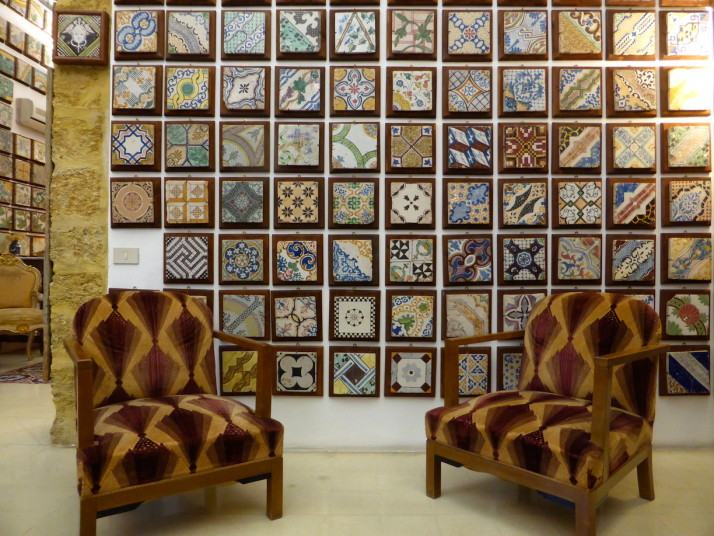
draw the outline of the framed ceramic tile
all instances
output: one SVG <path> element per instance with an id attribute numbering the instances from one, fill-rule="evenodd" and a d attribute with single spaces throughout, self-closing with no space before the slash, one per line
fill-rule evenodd
<path id="1" fill-rule="evenodd" d="M 8 35 L 8 22 L 6 18 L 2 17 L 0 17 L 0 42 L 4 43 L 7 41 Z"/>
<path id="2" fill-rule="evenodd" d="M 12 104 L 14 97 L 14 82 L 10 79 L 0 75 L 0 100 L 1 100 L 7 103 Z"/>
<path id="3" fill-rule="evenodd" d="M 33 68 L 29 63 L 19 58 L 16 58 L 15 80 L 26 86 L 31 87 L 32 84 Z"/>
<path id="4" fill-rule="evenodd" d="M 31 182 L 35 184 L 47 185 L 48 181 L 47 173 L 45 165 L 43 164 L 32 163 L 31 170 Z"/>
<path id="5" fill-rule="evenodd" d="M 31 212 L 31 232 L 36 233 L 46 233 L 47 229 L 47 214 L 43 212 Z"/>
<path id="6" fill-rule="evenodd" d="M 32 155 L 32 140 L 25 136 L 18 134 L 13 134 L 13 152 L 15 156 L 20 158 L 31 159 Z"/>
<path id="7" fill-rule="evenodd" d="M 219 127 L 220 137 L 220 171 L 269 171 L 269 160 L 268 162 L 270 137 L 268 122 L 255 122 L 246 121 L 242 122 L 221 122 Z"/>
<path id="8" fill-rule="evenodd" d="M 661 112 L 663 116 L 709 116 L 711 112 L 711 96 L 713 91 L 712 82 L 712 69 L 692 67 L 662 67 L 661 72 L 662 87 L 661 98 Z"/>
<path id="9" fill-rule="evenodd" d="M 111 178 L 110 191 L 110 222 L 112 228 L 160 228 L 162 220 L 161 187 L 161 178 Z"/>
<path id="10" fill-rule="evenodd" d="M 712 279 L 712 241 L 711 234 L 695 233 L 687 233 L 677 234 L 663 233 L 661 237 L 662 252 L 661 283 L 709 283 Z"/>
<path id="11" fill-rule="evenodd" d="M 45 253 L 46 245 L 46 237 L 42 236 L 30 236 L 31 244 L 31 256 L 36 257 L 44 257 Z"/>
<path id="12" fill-rule="evenodd" d="M 165 151 L 165 171 L 211 171 L 215 169 L 215 142 L 214 137 L 215 123 L 211 122 L 166 122 L 164 135 Z"/>
<path id="13" fill-rule="evenodd" d="M 602 100 L 602 70 L 598 68 L 584 68 L 576 67 L 572 68 L 554 67 L 552 91 L 553 95 L 553 116 L 558 117 L 578 117 L 589 116 L 600 117 L 603 111 Z"/>
<path id="14" fill-rule="evenodd" d="M 46 8 L 37 0 L 29 0 L 26 18 L 31 22 L 40 28 L 44 28 L 45 17 L 46 13 Z"/>
<path id="15" fill-rule="evenodd" d="M 559 10 L 552 12 L 553 31 L 554 35 L 553 44 L 553 60 L 602 60 L 603 46 L 603 27 L 602 14 L 601 10 Z"/>
<path id="16" fill-rule="evenodd" d="M 271 303 L 271 326 L 273 342 L 284 341 L 299 341 L 322 340 L 322 294 L 320 290 L 315 291 L 297 290 L 273 290 L 270 295 Z"/>
<path id="17" fill-rule="evenodd" d="M 385 347 L 385 378 L 384 395 L 388 397 L 406 396 L 411 397 L 435 397 L 436 371 L 435 366 L 437 351 L 435 347 L 410 347 Z"/>
<path id="18" fill-rule="evenodd" d="M 35 208 L 43 210 L 48 210 L 48 201 L 47 190 L 44 188 L 38 188 L 32 187 L 32 208 Z"/>
<path id="19" fill-rule="evenodd" d="M 12 156 L 0 154 L 0 177 L 14 179 L 14 171 L 13 160 Z"/>
<path id="20" fill-rule="evenodd" d="M 269 60 L 271 56 L 271 37 L 270 33 L 271 23 L 271 12 L 267 10 L 223 10 L 221 18 L 222 23 L 221 40 L 221 60 Z"/>
<path id="21" fill-rule="evenodd" d="M 416 290 L 388 290 L 386 292 L 386 314 L 389 324 L 386 330 L 386 340 L 403 342 L 416 341 L 436 341 L 436 324 L 437 298 L 436 291 Z"/>
<path id="22" fill-rule="evenodd" d="M 710 226 L 712 221 L 712 199 L 711 182 L 709 178 L 662 178 L 662 226 Z"/>
<path id="23" fill-rule="evenodd" d="M 500 266 L 498 281 L 498 285 L 524 285 L 529 284 L 546 285 L 548 280 L 547 235 L 504 235 L 498 234 L 498 266 Z"/>
<path id="24" fill-rule="evenodd" d="M 442 14 L 443 20 L 443 61 L 491 61 L 493 49 L 492 41 L 493 31 L 492 10 L 443 10 Z"/>
<path id="25" fill-rule="evenodd" d="M 31 59 L 37 63 L 41 64 L 43 56 L 43 43 L 29 34 L 26 34 L 25 39 L 24 50 L 24 54 Z"/>
<path id="26" fill-rule="evenodd" d="M 214 279 L 213 268 L 213 234 L 185 233 L 164 233 L 164 284 L 212 284 Z"/>
<path id="27" fill-rule="evenodd" d="M 602 281 L 602 235 L 575 234 L 577 235 L 553 235 L 552 285 L 569 285 L 570 287 L 582 285 L 600 285 Z"/>
<path id="28" fill-rule="evenodd" d="M 552 224 L 553 228 L 601 228 L 603 211 L 602 209 L 603 199 L 602 184 L 600 179 L 553 179 L 553 215 Z"/>
<path id="29" fill-rule="evenodd" d="M 608 284 L 635 285 L 655 285 L 655 277 L 656 235 L 636 235 L 629 233 L 625 235 L 618 235 L 608 234 L 607 243 L 606 271 Z"/>
<path id="30" fill-rule="evenodd" d="M 222 0 L 221 4 L 225 7 L 226 6 L 271 6 L 271 0 Z M 306 1 L 303 3 L 307 4 L 311 3 L 310 1 Z"/>
<path id="31" fill-rule="evenodd" d="M 215 61 L 215 15 L 214 11 L 166 11 L 166 59 L 177 61 Z"/>
<path id="32" fill-rule="evenodd" d="M 654 309 L 655 307 L 655 297 L 656 291 L 653 289 L 647 289 L 643 288 L 631 289 L 627 290 L 623 289 L 610 288 L 605 290 L 606 293 L 618 294 L 639 300 Z"/>
<path id="33" fill-rule="evenodd" d="M 31 232 L 31 211 L 18 208 L 14 208 L 13 213 L 12 222 L 13 230 L 20 231 Z"/>
<path id="34" fill-rule="evenodd" d="M 329 383 L 329 395 L 333 397 L 379 397 L 380 391 L 380 347 L 363 347 L 357 348 L 353 346 L 330 346 Z"/>
<path id="35" fill-rule="evenodd" d="M 493 167 L 493 126 L 489 124 L 478 124 L 470 123 L 456 124 L 450 123 L 444 125 L 444 160 L 446 164 L 442 172 L 448 174 L 470 175 L 475 174 L 491 174 Z"/>
<path id="36" fill-rule="evenodd" d="M 31 88 L 39 92 L 43 95 L 47 93 L 48 82 L 47 73 L 42 69 L 33 68 L 32 84 Z"/>
<path id="37" fill-rule="evenodd" d="M 57 64 L 92 65 L 106 65 L 108 61 L 108 51 L 110 27 L 108 14 L 103 11 L 64 11 L 56 10 L 54 14 L 53 37 L 54 48 L 53 61 Z"/>
<path id="38" fill-rule="evenodd" d="M 502 148 L 499 169 L 500 173 L 548 173 L 548 125 L 544 123 L 500 123 L 499 127 L 500 147 Z"/>
<path id="39" fill-rule="evenodd" d="M 434 181 L 427 179 L 404 179 L 388 178 L 386 184 L 387 191 L 386 204 L 386 215 L 385 228 L 390 229 L 406 228 L 415 229 L 435 229 L 435 202 L 436 194 Z"/>
<path id="40" fill-rule="evenodd" d="M 187 288 L 164 288 L 163 291 L 169 291 L 189 296 L 202 303 L 208 307 L 209 311 L 213 314 L 214 308 L 214 293 L 212 289 L 210 290 L 193 289 L 189 287 Z"/>
<path id="41" fill-rule="evenodd" d="M 442 183 L 442 197 L 443 201 L 442 214 L 443 218 L 442 227 L 448 229 L 493 228 L 493 196 L 491 180 L 461 179 L 444 179 Z"/>
<path id="42" fill-rule="evenodd" d="M 663 326 L 662 339 L 691 340 L 709 340 L 711 316 L 710 303 L 712 294 L 707 290 L 660 290 L 660 316 Z"/>
<path id="43" fill-rule="evenodd" d="M 13 210 L 10 206 L 0 205 L 0 230 L 12 230 L 14 221 L 13 216 Z"/>
<path id="44" fill-rule="evenodd" d="M 436 237 L 432 235 L 386 235 L 387 253 L 389 261 L 385 267 L 385 285 L 420 285 L 433 286 L 436 282 Z"/>
<path id="45" fill-rule="evenodd" d="M 499 67 L 500 88 L 499 111 L 499 117 L 519 116 L 528 117 L 548 117 L 548 69 L 539 67 L 526 68 L 522 67 Z"/>
<path id="46" fill-rule="evenodd" d="M 112 111 L 115 115 L 160 115 L 162 111 L 162 92 L 163 72 L 161 66 L 138 65 L 122 66 L 113 66 Z"/>
<path id="47" fill-rule="evenodd" d="M 336 173 L 347 172 L 376 173 L 380 172 L 379 141 L 380 123 L 330 123 L 331 171 Z"/>
<path id="48" fill-rule="evenodd" d="M 219 229 L 268 228 L 270 223 L 268 178 L 220 178 L 220 210 Z"/>
<path id="49" fill-rule="evenodd" d="M 12 131 L 4 129 L 0 129 L 0 153 L 13 154 L 13 135 Z"/>
<path id="50" fill-rule="evenodd" d="M 489 347 L 465 347 L 460 349 L 458 356 L 458 375 L 459 397 L 474 397 L 486 394 L 490 391 L 490 372 L 491 350 Z M 445 350 L 441 349 L 441 377 L 442 395 L 443 397 L 444 365 L 444 360 Z"/>
<path id="51" fill-rule="evenodd" d="M 380 0 L 330 0 L 330 5 L 351 5 L 349 6 L 356 5 L 373 5 L 380 6 Z M 309 2 L 304 2 L 307 3 Z"/>
<path id="52" fill-rule="evenodd" d="M 273 201 L 274 213 L 273 219 L 275 228 L 324 228 L 324 178 L 285 178 L 275 177 Z"/>
<path id="53" fill-rule="evenodd" d="M 274 154 L 275 158 L 274 171 L 278 172 L 311 173 L 322 173 L 324 169 L 324 130 L 323 123 L 315 123 L 303 122 L 293 123 L 275 122 L 275 143 Z"/>
<path id="54" fill-rule="evenodd" d="M 497 390 L 518 390 L 519 386 L 521 368 L 521 364 L 523 356 L 523 347 L 513 346 L 506 347 L 500 346 L 497 349 Z"/>
<path id="55" fill-rule="evenodd" d="M 276 369 L 273 395 L 310 396 L 322 397 L 323 393 L 323 346 L 301 346 L 293 350 L 281 348 L 276 350 L 275 357 L 275 363 Z"/>
<path id="56" fill-rule="evenodd" d="M 388 59 L 393 60 L 436 60 L 437 20 L 437 11 L 433 9 L 387 9 L 388 27 L 387 41 L 388 45 Z"/>
<path id="57" fill-rule="evenodd" d="M 632 174 L 644 173 L 648 174 L 656 171 L 657 162 L 656 125 L 652 123 L 607 123 L 607 172 L 615 174 L 621 173 Z"/>
<path id="58" fill-rule="evenodd" d="M 297 235 L 273 234 L 272 239 L 272 252 L 274 256 L 273 267 L 273 285 L 323 285 L 323 235 Z"/>
<path id="59" fill-rule="evenodd" d="M 607 117 L 648 117 L 657 115 L 657 77 L 656 68 L 646 67 L 608 67 L 606 70 L 607 78 L 606 82 L 608 95 L 612 95 L 612 99 L 607 99 Z"/>
<path id="60" fill-rule="evenodd" d="M 239 346 L 219 346 L 220 386 L 220 396 L 231 396 L 254 395 L 257 387 L 258 367 L 258 360 L 259 352 L 241 349 Z"/>
<path id="61" fill-rule="evenodd" d="M 635 60 L 644 61 L 651 61 L 656 59 L 656 16 L 655 11 L 644 10 L 646 11 L 625 10 L 619 11 L 607 10 L 608 32 L 607 60 L 631 61 Z"/>
<path id="62" fill-rule="evenodd" d="M 12 204 L 13 196 L 13 192 L 15 183 L 8 180 L 0 180 L 0 203 L 8 204 Z"/>
<path id="63" fill-rule="evenodd" d="M 381 315 L 380 300 L 380 291 L 352 291 L 330 290 L 330 340 L 346 340 L 379 341 L 380 335 L 380 319 Z"/>
<path id="64" fill-rule="evenodd" d="M 659 11 L 660 29 L 661 59 L 668 60 L 708 60 L 712 50 L 711 39 L 711 14 L 707 11 Z"/>
<path id="65" fill-rule="evenodd" d="M 219 248 L 219 284 L 230 285 L 256 285 L 269 283 L 270 264 L 269 245 L 268 235 L 226 234 L 220 234 L 218 238 Z"/>
<path id="66" fill-rule="evenodd" d="M 387 157 L 387 173 L 434 174 L 436 169 L 435 160 L 435 143 L 434 124 L 386 123 L 388 140 L 387 145 L 388 152 Z"/>
<path id="67" fill-rule="evenodd" d="M 13 179 L 26 182 L 31 182 L 31 163 L 25 160 L 14 158 L 13 161 Z"/>
<path id="68" fill-rule="evenodd" d="M 111 122 L 111 169 L 117 171 L 159 171 L 161 167 L 161 122 Z"/>
<path id="69" fill-rule="evenodd" d="M 24 184 L 16 183 L 15 185 L 13 199 L 13 204 L 19 206 L 30 207 L 32 199 L 31 190 L 31 186 Z"/>
<path id="70" fill-rule="evenodd" d="M 344 179 L 330 178 L 328 192 L 328 228 L 379 229 L 379 179 Z"/>
<path id="71" fill-rule="evenodd" d="M 6 4 L 12 9 L 24 17 L 25 16 L 28 4 L 28 0 L 10 0 L 7 2 L 3 2 Z"/>
<path id="72" fill-rule="evenodd" d="M 711 395 L 711 348 L 707 345 L 687 345 L 685 346 L 670 346 L 669 350 L 659 358 L 659 396 L 678 396 Z"/>
<path id="73" fill-rule="evenodd" d="M 277 59 L 282 60 L 300 59 L 317 60 L 326 59 L 326 18 L 324 9 L 315 10 L 295 9 L 277 11 Z"/>
<path id="74" fill-rule="evenodd" d="M 445 259 L 444 280 L 444 286 L 467 285 L 491 285 L 493 281 L 493 239 L 491 235 L 444 235 L 443 240 L 443 257 Z"/>
<path id="75" fill-rule="evenodd" d="M 607 229 L 641 228 L 654 229 L 656 225 L 656 179 L 630 179 L 610 178 L 608 182 L 607 198 L 608 214 Z"/>
<path id="76" fill-rule="evenodd" d="M 362 286 L 379 286 L 380 253 L 379 248 L 379 237 L 375 235 L 362 235 L 358 237 L 353 235 L 329 235 L 330 268 L 328 274 L 329 285 Z"/>
<path id="77" fill-rule="evenodd" d="M 661 124 L 662 172 L 682 173 L 693 172 L 711 172 L 711 131 L 709 123 L 668 123 Z"/>
<path id="78" fill-rule="evenodd" d="M 656 0 L 605 0 L 605 6 L 631 7 L 654 7 L 656 4 Z"/>
<path id="79" fill-rule="evenodd" d="M 324 99 L 325 71 L 324 67 L 277 67 L 276 86 L 275 113 L 277 117 L 324 117 L 325 113 Z"/>
<path id="80" fill-rule="evenodd" d="M 446 68 L 442 69 L 444 73 L 444 84 L 442 114 L 444 118 L 463 118 L 492 117 L 492 68 Z"/>
<path id="81" fill-rule="evenodd" d="M 332 88 L 330 112 L 331 116 L 380 116 L 381 93 L 380 72 L 380 66 L 355 66 L 353 67 L 330 67 L 331 81 L 330 87 Z"/>
<path id="82" fill-rule="evenodd" d="M 181 179 L 167 179 L 164 184 L 165 227 L 183 227 L 214 228 L 214 182 L 212 178 L 201 179 L 197 178 Z"/>
<path id="83" fill-rule="evenodd" d="M 499 179 L 499 186 L 501 203 L 499 207 L 499 228 L 520 227 L 548 227 L 548 191 L 546 179 Z"/>
<path id="84" fill-rule="evenodd" d="M 556 123 L 552 125 L 553 133 L 552 169 L 553 173 L 600 174 L 602 167 L 602 136 L 600 124 L 586 123 Z"/>
<path id="85" fill-rule="evenodd" d="M 15 57 L 9 52 L 4 50 L 0 50 L 0 73 L 12 78 L 16 77 L 15 76 Z"/>
<path id="86" fill-rule="evenodd" d="M 498 290 L 497 317 L 497 331 L 501 331 L 510 332 L 524 330 L 532 310 L 536 303 L 547 296 L 547 292 L 543 290 L 533 289 L 521 289 L 517 290 Z"/>
<path id="87" fill-rule="evenodd" d="M 45 163 L 46 155 L 46 147 L 45 143 L 37 140 L 32 140 L 32 154 L 31 159 L 36 162 Z"/>
<path id="88" fill-rule="evenodd" d="M 347 61 L 380 60 L 379 48 L 380 44 L 380 10 L 344 10 L 332 9 L 331 16 L 330 61 Z"/>
<path id="89" fill-rule="evenodd" d="M 491 290 L 442 290 L 441 335 L 442 339 L 483 335 L 490 333 L 491 303 Z"/>
<path id="90" fill-rule="evenodd" d="M 548 60 L 548 13 L 544 10 L 501 10 L 499 14 L 499 59 L 503 61 L 536 60 Z"/>
<path id="91" fill-rule="evenodd" d="M 8 28 L 8 35 L 6 40 L 6 44 L 11 48 L 24 55 L 24 50 L 26 35 L 27 35 L 20 27 L 15 25 L 16 24 L 9 23 Z"/>
<path id="92" fill-rule="evenodd" d="M 436 114 L 436 101 L 437 97 L 436 86 L 436 68 L 424 67 L 418 69 L 402 67 L 387 67 L 387 117 L 427 117 L 434 118 Z"/>
<path id="93" fill-rule="evenodd" d="M 699 8 L 709 7 L 710 3 L 706 0 L 660 0 L 659 4 L 661 8 L 662 7 L 701 7 Z"/>
<path id="94" fill-rule="evenodd" d="M 166 66 L 165 71 L 165 115 L 214 115 L 214 89 L 215 67 L 178 67 Z"/>
<path id="95" fill-rule="evenodd" d="M 251 66 L 241 67 L 221 67 L 221 116 L 270 116 L 271 71 L 269 66 Z"/>

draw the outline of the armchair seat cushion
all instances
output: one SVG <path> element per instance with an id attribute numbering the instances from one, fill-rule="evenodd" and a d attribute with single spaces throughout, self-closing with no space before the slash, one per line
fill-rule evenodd
<path id="1" fill-rule="evenodd" d="M 537 391 L 503 391 L 484 395 L 457 406 L 437 408 L 426 413 L 426 433 L 428 438 L 505 464 L 514 466 L 586 489 L 597 487 L 603 480 L 603 450 L 591 442 L 592 401 Z M 621 409 L 612 408 L 610 432 L 610 472 L 614 471 L 642 449 L 651 444 L 653 427 L 642 417 Z"/>
<path id="2" fill-rule="evenodd" d="M 36 308 L 8 308 L 6 309 L 0 309 L 0 330 L 29 331 L 43 327 L 43 310 Z"/>
<path id="3" fill-rule="evenodd" d="M 283 425 L 277 421 L 256 416 L 252 410 L 243 404 L 231 399 L 209 394 L 200 394 L 138 399 L 104 406 L 94 410 L 95 444 L 78 452 L 80 494 L 84 496 L 185 475 L 281 455 L 283 444 Z"/>

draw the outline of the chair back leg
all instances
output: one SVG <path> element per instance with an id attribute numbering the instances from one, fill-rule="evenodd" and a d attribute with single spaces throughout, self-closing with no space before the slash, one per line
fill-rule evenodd
<path id="1" fill-rule="evenodd" d="M 426 456 L 426 493 L 428 497 L 435 499 L 441 497 L 441 459 L 435 454 L 433 443 L 427 441 Z"/>
<path id="2" fill-rule="evenodd" d="M 80 499 L 80 515 L 79 524 L 80 522 L 79 533 L 80 536 L 96 536 L 97 509 L 94 503 Z"/>
<path id="3" fill-rule="evenodd" d="M 652 452 L 650 447 L 649 455 L 637 467 L 637 472 L 639 492 L 640 497 L 647 500 L 654 500 L 655 496 L 653 475 Z"/>
<path id="4" fill-rule="evenodd" d="M 596 536 L 596 505 L 590 494 L 587 492 L 583 492 L 575 502 L 575 508 L 576 528 L 575 532 L 576 536 Z"/>
<path id="5" fill-rule="evenodd" d="M 269 519 L 273 520 L 281 518 L 283 514 L 283 456 L 277 458 L 273 461 L 271 473 L 267 480 L 267 507 L 266 514 Z"/>
<path id="6" fill-rule="evenodd" d="M 33 330 L 28 333 L 28 339 L 26 349 L 26 353 L 28 361 L 32 361 L 32 347 L 34 340 L 36 331 L 34 330 Z"/>

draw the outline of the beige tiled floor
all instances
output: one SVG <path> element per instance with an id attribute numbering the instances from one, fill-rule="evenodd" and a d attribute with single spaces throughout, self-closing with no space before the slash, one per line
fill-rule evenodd
<path id="1" fill-rule="evenodd" d="M 519 499 L 515 487 L 488 476 L 445 466 L 442 499 L 430 500 L 424 494 L 423 453 L 287 453 L 285 457 L 285 517 L 273 523 L 263 516 L 265 484 L 233 485 L 167 498 L 144 505 L 136 511 L 98 520 L 98 536 L 211 535 L 370 536 L 438 536 L 573 535 L 573 512 L 532 494 L 527 500 Z M 54 414 L 48 385 L 0 384 L 0 535 L 5 536 L 60 536 L 77 534 L 78 502 L 75 484 L 74 449 L 50 447 L 48 430 Z M 652 503 L 638 499 L 634 474 L 625 479 L 599 511 L 600 536 L 714 536 L 714 468 L 713 451 L 658 451 L 655 455 L 655 473 L 658 498 Z"/>

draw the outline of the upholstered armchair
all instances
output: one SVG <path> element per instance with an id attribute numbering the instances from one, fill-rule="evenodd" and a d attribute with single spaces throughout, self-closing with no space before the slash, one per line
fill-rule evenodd
<path id="1" fill-rule="evenodd" d="M 584 292 L 547 296 L 534 306 L 524 331 L 451 339 L 446 341 L 444 372 L 445 406 L 426 413 L 427 454 L 426 494 L 435 499 L 441 495 L 441 462 L 492 474 L 506 480 L 575 503 L 577 536 L 594 536 L 596 532 L 596 508 L 607 497 L 608 491 L 631 470 L 637 469 L 640 497 L 654 500 L 651 444 L 655 410 L 657 359 L 669 346 L 660 343 L 661 327 L 657 312 L 641 301 L 621 295 Z M 489 341 L 524 338 L 523 356 L 520 368 L 519 390 L 495 392 L 459 404 L 458 354 L 464 346 Z"/>
<path id="2" fill-rule="evenodd" d="M 202 302 L 184 294 L 153 291 L 127 291 L 107 295 L 84 303 L 76 313 L 73 324 L 74 335 L 64 341 L 75 366 L 78 440 L 77 451 L 80 503 L 80 536 L 95 535 L 97 518 L 131 509 L 148 500 L 231 481 L 248 482 L 267 479 L 267 516 L 271 519 L 282 517 L 282 469 L 283 425 L 270 418 L 274 352 L 269 344 L 213 331 L 211 312 Z M 213 337 L 258 353 L 258 362 L 255 411 L 233 399 L 217 396 Z"/>

